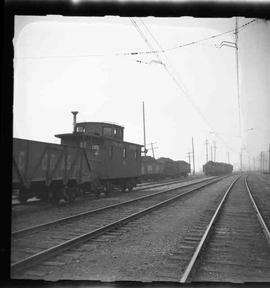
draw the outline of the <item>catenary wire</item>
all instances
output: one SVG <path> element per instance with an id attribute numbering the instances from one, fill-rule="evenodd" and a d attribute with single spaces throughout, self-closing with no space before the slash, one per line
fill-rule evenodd
<path id="1" fill-rule="evenodd" d="M 229 150 L 234 151 L 223 139 L 219 136 L 208 122 L 207 118 L 204 115 L 200 110 L 196 104 L 192 101 L 191 97 L 188 92 L 183 83 L 181 83 L 169 69 L 168 64 L 172 67 L 168 58 L 165 53 L 165 58 L 166 56 L 167 63 L 162 63 L 164 64 L 163 66 L 166 71 L 168 74 L 172 79 L 180 90 L 184 93 L 184 95 L 189 102 L 190 102 L 192 106 L 197 112 L 209 127 L 212 130 L 216 137 L 220 139 L 221 141 Z M 158 41 L 147 26 L 141 18 L 140 20 L 141 22 L 150 35 L 157 45 L 159 47 L 160 51 L 162 51 L 162 47 Z M 142 36 L 143 39 L 147 38 L 146 36 Z M 150 43 L 147 39 L 146 43 Z M 159 56 L 157 53 L 159 52 L 154 53 Z M 136 23 L 135 19 L 133 21 Z M 142 34 L 142 33 L 143 32 L 139 33 Z M 152 46 L 153 45 L 149 46 L 152 47 Z"/>
<path id="2" fill-rule="evenodd" d="M 202 42 L 214 39 L 222 36 L 228 34 L 234 34 L 236 30 L 232 29 L 227 31 L 210 36 L 205 38 L 187 43 L 164 49 L 156 50 L 153 49 L 149 51 L 138 51 L 124 52 L 120 52 L 108 54 L 96 54 L 74 55 L 61 55 L 39 56 L 23 56 L 15 57 L 13 58 L 17 60 L 38 59 L 63 58 L 78 58 L 99 57 L 104 57 L 109 55 L 116 56 L 134 56 L 146 54 L 164 53 L 172 51 L 178 49 L 194 45 L 199 44 L 201 45 L 201 41 Z M 238 27 L 238 33 L 242 31 L 242 30 L 246 28 L 246 26 L 256 21 L 258 19 L 254 19 Z"/>

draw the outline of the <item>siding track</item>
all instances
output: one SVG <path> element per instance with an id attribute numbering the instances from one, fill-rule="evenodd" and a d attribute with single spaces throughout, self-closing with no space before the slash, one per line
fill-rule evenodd
<path id="1" fill-rule="evenodd" d="M 52 222 L 22 230 L 13 232 L 12 237 L 11 271 L 13 275 L 18 272 L 24 270 L 59 253 L 83 242 L 101 235 L 106 232 L 122 225 L 130 221 L 148 213 L 153 210 L 168 204 L 177 199 L 219 181 L 225 177 L 205 180 L 180 186 L 175 186 L 160 192 L 118 204 L 91 211 L 70 217 L 68 217 Z M 196 187 L 186 190 L 190 186 Z"/>

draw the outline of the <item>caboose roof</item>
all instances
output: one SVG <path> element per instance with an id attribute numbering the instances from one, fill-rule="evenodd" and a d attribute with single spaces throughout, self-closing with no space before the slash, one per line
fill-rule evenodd
<path id="1" fill-rule="evenodd" d="M 56 134 L 55 137 L 62 139 L 67 138 L 65 139 L 72 138 L 76 137 L 76 138 L 80 137 L 82 139 L 92 138 L 103 139 L 118 142 L 123 142 L 129 144 L 140 146 L 142 147 L 143 145 L 135 143 L 124 141 L 120 139 L 108 137 L 105 137 L 101 135 L 94 135 L 96 134 L 86 135 L 85 133 L 81 132 L 77 132 L 75 133 L 70 133 Z"/>
<path id="2" fill-rule="evenodd" d="M 85 124 L 101 124 L 105 125 L 114 126 L 120 127 L 124 129 L 124 126 L 120 125 L 116 123 L 110 122 L 77 122 L 76 125 Z"/>

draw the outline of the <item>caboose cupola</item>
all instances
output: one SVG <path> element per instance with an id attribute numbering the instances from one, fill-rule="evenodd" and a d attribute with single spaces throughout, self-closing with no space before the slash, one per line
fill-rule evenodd
<path id="1" fill-rule="evenodd" d="M 73 133 L 58 134 L 54 136 L 61 139 L 61 144 L 66 145 L 79 146 L 84 147 L 88 147 L 87 143 L 103 144 L 104 139 L 109 139 L 118 141 L 123 142 L 124 140 L 124 127 L 113 123 L 99 122 L 77 122 L 76 116 L 77 118 L 78 111 L 72 111 L 73 117 Z"/>

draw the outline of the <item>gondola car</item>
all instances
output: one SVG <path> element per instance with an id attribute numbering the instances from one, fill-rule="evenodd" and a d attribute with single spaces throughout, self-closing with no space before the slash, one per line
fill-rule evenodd
<path id="1" fill-rule="evenodd" d="M 53 199 L 58 201 L 61 197 L 72 201 L 81 190 L 88 191 L 98 189 L 102 189 L 105 193 L 115 187 L 119 188 L 123 190 L 127 189 L 131 190 L 137 184 L 141 171 L 141 145 L 124 141 L 124 127 L 114 124 L 102 122 L 86 122 L 76 123 L 76 116 L 77 112 L 74 113 L 74 127 L 72 133 L 54 135 L 61 139 L 61 144 L 54 144 L 15 138 L 13 140 L 13 188 L 19 190 L 19 198 L 21 202 L 25 202 L 29 198 L 34 196 L 44 199 Z"/>
<path id="2" fill-rule="evenodd" d="M 169 158 L 162 157 L 158 159 L 156 159 L 150 156 L 142 156 L 141 167 L 141 177 L 142 181 L 145 180 L 152 180 L 166 178 L 172 178 L 184 176 L 185 178 L 190 172 L 190 166 L 187 162 L 179 160 L 180 161 L 175 161 Z"/>
<path id="3" fill-rule="evenodd" d="M 141 181 L 154 180 L 159 179 L 161 178 L 162 164 L 158 162 L 157 161 L 156 159 L 150 156 L 142 156 L 141 159 Z"/>
<path id="4" fill-rule="evenodd" d="M 203 165 L 203 172 L 208 176 L 213 176 L 224 175 L 232 173 L 233 169 L 233 165 L 225 163 L 219 162 L 208 161 L 207 163 Z"/>

